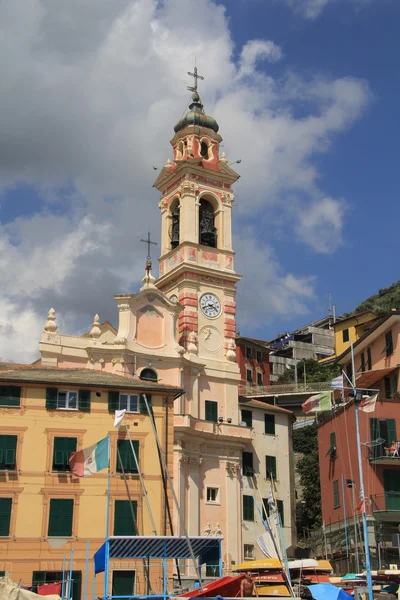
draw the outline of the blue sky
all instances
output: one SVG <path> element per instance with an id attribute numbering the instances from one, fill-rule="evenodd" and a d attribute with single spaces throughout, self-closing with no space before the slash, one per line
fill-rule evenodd
<path id="1" fill-rule="evenodd" d="M 367 296 L 398 279 L 397 258 L 398 184 L 396 174 L 399 132 L 398 113 L 399 82 L 399 0 L 114 0 L 72 0 L 68 4 L 49 0 L 27 0 L 24 12 L 11 0 L 0 3 L 0 74 L 2 82 L 2 108 L 0 115 L 0 259 L 3 286 L 0 295 L 0 359 L 29 360 L 37 356 L 37 344 L 49 307 L 55 306 L 60 331 L 71 333 L 88 331 L 95 313 L 116 323 L 114 293 L 136 291 L 143 273 L 144 249 L 139 240 L 149 231 L 159 240 L 160 222 L 152 165 L 162 166 L 171 153 L 168 142 L 188 100 L 186 71 L 193 69 L 194 57 L 204 78 L 200 91 L 207 112 L 217 118 L 229 160 L 242 159 L 234 213 L 236 268 L 244 277 L 238 289 L 238 327 L 242 333 L 268 339 L 327 313 L 329 291 L 339 313 L 351 310 Z"/>

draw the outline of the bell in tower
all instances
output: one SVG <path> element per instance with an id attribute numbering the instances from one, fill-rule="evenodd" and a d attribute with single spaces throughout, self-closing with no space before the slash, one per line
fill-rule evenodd
<path id="1" fill-rule="evenodd" d="M 199 213 L 199 244 L 215 248 L 217 247 L 217 230 L 214 224 L 214 211 L 212 206 L 210 202 L 206 200 L 202 199 L 200 202 Z"/>
<path id="2" fill-rule="evenodd" d="M 171 209 L 172 225 L 171 223 L 170 229 L 171 249 L 175 248 L 179 245 L 180 237 L 180 209 L 178 201 L 175 201 L 172 206 Z"/>

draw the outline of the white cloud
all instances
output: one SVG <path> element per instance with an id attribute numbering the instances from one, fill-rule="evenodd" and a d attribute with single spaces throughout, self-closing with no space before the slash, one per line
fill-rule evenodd
<path id="1" fill-rule="evenodd" d="M 314 19 L 318 17 L 323 11 L 326 6 L 334 3 L 338 0 L 282 0 L 297 12 L 309 19 Z M 371 1 L 369 0 L 346 0 L 346 2 L 350 2 L 352 4 L 357 8 L 364 5 Z"/>
<path id="2" fill-rule="evenodd" d="M 151 165 L 162 166 L 171 154 L 168 142 L 188 100 L 186 71 L 192 70 L 196 56 L 199 72 L 206 77 L 200 89 L 207 112 L 217 118 L 228 158 L 241 160 L 235 215 L 244 223 L 257 215 L 257 227 L 243 237 L 248 252 L 254 238 L 263 238 L 265 224 L 276 219 L 316 251 L 332 251 L 341 238 L 343 200 L 329 197 L 320 187 L 316 154 L 328 151 L 336 134 L 347 130 L 362 114 L 369 101 L 368 86 L 362 81 L 350 78 L 334 80 L 320 76 L 310 80 L 283 71 L 278 80 L 267 75 L 260 64 L 281 59 L 281 50 L 271 40 L 250 40 L 242 48 L 238 65 L 233 60 L 234 45 L 223 7 L 210 0 L 114 0 L 69 0 L 24 0 L 24 12 L 11 0 L 0 2 L 0 73 L 2 84 L 2 108 L 0 116 L 0 191 L 22 183 L 34 186 L 45 202 L 33 215 L 18 214 L 18 202 L 13 208 L 17 216 L 6 224 L 0 211 L 0 266 L 2 274 L 2 320 L 0 324 L 0 358 L 30 359 L 49 307 L 54 306 L 64 331 L 87 330 L 96 311 L 103 319 L 115 317 L 113 293 L 135 290 L 143 268 L 145 249 L 139 240 L 149 230 L 157 236 L 160 228 L 157 193 L 151 188 L 155 175 Z M 256 261 L 264 276 L 247 273 L 254 295 L 266 299 L 258 308 L 257 317 L 270 321 L 277 315 L 303 313 L 314 296 L 314 279 L 284 272 L 269 246 L 264 246 Z M 331 241 L 328 246 L 318 245 L 306 235 L 322 225 Z M 246 322 L 252 300 L 245 300 L 239 321 Z"/>

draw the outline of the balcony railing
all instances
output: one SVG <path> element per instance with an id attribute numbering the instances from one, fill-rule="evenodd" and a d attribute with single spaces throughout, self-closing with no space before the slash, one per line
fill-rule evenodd
<path id="1" fill-rule="evenodd" d="M 397 442 L 396 448 L 389 444 L 384 440 L 379 444 L 372 446 L 368 446 L 368 458 L 370 462 L 374 464 L 391 465 L 400 465 L 400 450 L 399 446 L 400 442 Z M 400 471 L 399 474 L 400 477 Z"/>
<path id="2" fill-rule="evenodd" d="M 322 391 L 327 391 L 330 389 L 329 382 L 292 383 L 288 384 L 278 384 L 265 386 L 261 386 L 242 380 L 239 384 L 239 395 L 245 397 L 258 397 L 288 394 L 299 394 L 314 393 Z"/>
<path id="3" fill-rule="evenodd" d="M 374 513 L 390 513 L 397 512 L 400 519 L 400 491 L 390 490 L 380 494 L 370 495 L 370 501 L 373 514 Z M 400 476 L 400 470 L 399 473 Z"/>

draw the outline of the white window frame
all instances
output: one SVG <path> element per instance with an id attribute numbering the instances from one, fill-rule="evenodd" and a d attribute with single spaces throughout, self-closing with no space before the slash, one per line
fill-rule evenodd
<path id="1" fill-rule="evenodd" d="M 65 390 L 59 389 L 57 392 L 57 410 L 78 410 L 79 396 L 79 392 L 76 390 Z M 76 397 L 76 406 L 74 407 L 69 406 L 70 402 L 70 394 L 74 394 Z M 59 407 L 59 395 L 61 394 L 65 394 L 65 406 L 61 407 L 60 405 Z"/>
<path id="2" fill-rule="evenodd" d="M 245 561 L 246 560 L 253 560 L 255 557 L 255 545 L 253 544 L 244 544 L 244 548 L 243 553 Z M 251 552 L 246 552 L 247 549 L 248 551 L 250 547 L 251 548 Z"/>
<path id="3" fill-rule="evenodd" d="M 207 486 L 206 489 L 206 504 L 219 505 L 220 505 L 220 488 L 215 486 Z M 214 500 L 209 500 L 208 497 L 208 491 L 211 490 L 216 490 L 216 499 Z"/>
<path id="4" fill-rule="evenodd" d="M 139 399 L 139 395 L 133 394 L 126 394 L 120 393 L 119 396 L 119 410 L 127 408 L 126 409 L 127 414 L 128 413 L 139 413 L 140 404 Z M 125 406 L 121 406 L 121 399 L 124 395 L 127 399 L 126 407 Z"/>

